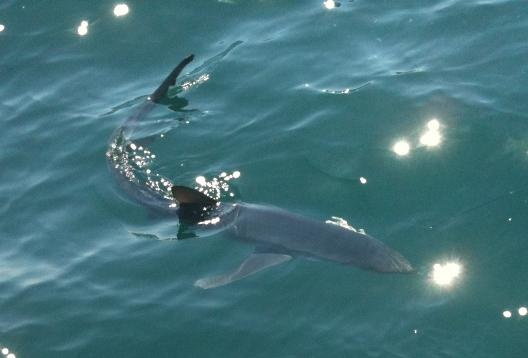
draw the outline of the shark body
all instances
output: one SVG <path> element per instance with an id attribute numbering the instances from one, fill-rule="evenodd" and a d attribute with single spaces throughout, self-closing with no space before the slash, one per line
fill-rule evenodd
<path id="1" fill-rule="evenodd" d="M 212 288 L 233 282 L 269 267 L 285 262 L 297 256 L 308 256 L 381 272 L 407 273 L 413 271 L 411 264 L 400 254 L 375 238 L 355 230 L 347 225 L 317 221 L 277 207 L 240 202 L 234 203 L 222 203 L 194 189 L 174 184 L 168 179 L 146 169 L 154 156 L 148 149 L 131 139 L 135 128 L 148 113 L 161 101 L 166 97 L 169 87 L 176 83 L 176 79 L 186 65 L 194 59 L 192 55 L 183 60 L 151 95 L 143 105 L 117 129 L 112 137 L 107 154 L 109 167 L 125 191 L 136 201 L 149 208 L 179 217 L 180 227 L 199 227 L 217 231 L 222 229 L 228 236 L 238 240 L 254 244 L 256 249 L 237 269 L 224 275 L 200 279 L 195 282 L 196 286 L 203 288 Z"/>

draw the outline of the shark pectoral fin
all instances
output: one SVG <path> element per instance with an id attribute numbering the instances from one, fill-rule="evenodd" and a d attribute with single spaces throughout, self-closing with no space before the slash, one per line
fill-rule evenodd
<path id="1" fill-rule="evenodd" d="M 268 253 L 254 253 L 245 260 L 234 272 L 224 275 L 203 278 L 196 281 L 194 285 L 201 288 L 206 289 L 213 288 L 225 285 L 243 278 L 272 266 L 282 263 L 291 259 L 291 255 Z"/>

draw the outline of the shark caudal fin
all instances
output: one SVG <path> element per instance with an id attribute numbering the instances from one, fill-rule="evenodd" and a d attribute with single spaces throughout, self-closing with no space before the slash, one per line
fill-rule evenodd
<path id="1" fill-rule="evenodd" d="M 205 219 L 217 205 L 217 201 L 198 191 L 184 186 L 173 185 L 171 189 L 174 199 L 178 202 L 179 206 L 178 215 L 180 219 L 187 224 L 195 224 Z"/>
<path id="2" fill-rule="evenodd" d="M 166 78 L 158 88 L 150 95 L 150 99 L 154 102 L 157 103 L 167 95 L 168 90 L 171 86 L 175 85 L 177 78 L 185 66 L 188 64 L 194 59 L 194 55 L 191 54 L 180 62 Z"/>

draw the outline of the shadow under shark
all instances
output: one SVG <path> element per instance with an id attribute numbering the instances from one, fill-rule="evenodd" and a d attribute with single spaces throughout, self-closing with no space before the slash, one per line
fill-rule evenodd
<path id="1" fill-rule="evenodd" d="M 184 236 L 184 228 L 200 228 L 225 231 L 228 236 L 241 241 L 256 244 L 256 250 L 235 271 L 219 276 L 203 278 L 196 281 L 195 285 L 204 289 L 222 286 L 243 278 L 267 268 L 287 261 L 296 256 L 313 257 L 356 266 L 365 269 L 381 272 L 407 273 L 413 271 L 411 264 L 400 254 L 380 241 L 357 231 L 347 225 L 317 221 L 276 207 L 239 202 L 235 203 L 222 203 L 197 190 L 174 184 L 168 179 L 148 169 L 155 155 L 148 150 L 143 143 L 148 142 L 148 138 L 134 139 L 134 132 L 140 122 L 157 104 L 166 102 L 168 89 L 175 84 L 178 76 L 186 65 L 194 59 L 192 55 L 183 60 L 125 123 L 114 132 L 107 153 L 108 164 L 123 189 L 134 199 L 146 207 L 178 217 L 180 224 L 179 239 Z"/>

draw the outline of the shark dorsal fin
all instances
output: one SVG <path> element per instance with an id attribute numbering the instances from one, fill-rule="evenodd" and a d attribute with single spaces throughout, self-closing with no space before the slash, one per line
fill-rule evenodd
<path id="1" fill-rule="evenodd" d="M 186 65 L 190 63 L 194 59 L 194 55 L 191 54 L 180 62 L 166 78 L 158 88 L 150 95 L 150 99 L 154 102 L 157 103 L 166 96 L 169 88 L 175 84 L 178 76 Z"/>
<path id="2" fill-rule="evenodd" d="M 174 185 L 171 189 L 174 198 L 181 205 L 199 205 L 205 207 L 216 205 L 217 201 L 197 190 L 189 188 L 184 186 L 180 186 Z"/>
<path id="3" fill-rule="evenodd" d="M 171 189 L 174 199 L 178 202 L 179 206 L 178 215 L 182 223 L 188 225 L 194 225 L 208 217 L 217 204 L 217 201 L 198 191 L 187 187 L 174 185 Z"/>

